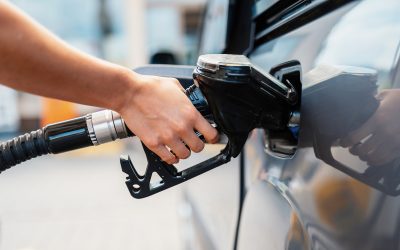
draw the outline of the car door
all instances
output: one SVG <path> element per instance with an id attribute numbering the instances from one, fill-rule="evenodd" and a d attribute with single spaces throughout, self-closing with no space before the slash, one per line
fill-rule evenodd
<path id="1" fill-rule="evenodd" d="M 300 135 L 300 145 L 293 159 L 281 159 L 265 152 L 265 134 L 263 130 L 253 131 L 246 145 L 243 184 L 245 191 L 237 240 L 237 249 L 399 249 L 399 218 L 400 198 L 398 194 L 400 179 L 397 174 L 399 152 L 397 130 L 400 119 L 398 114 L 400 97 L 398 88 L 400 29 L 400 2 L 396 0 L 390 1 L 369 0 L 359 1 L 265 1 L 256 1 L 253 22 L 255 31 L 248 55 L 252 62 L 269 71 L 273 66 L 289 60 L 297 60 L 302 64 L 303 74 L 302 125 Z M 345 75 L 350 74 L 355 78 L 340 78 L 337 82 L 325 79 L 332 76 L 332 70 Z M 376 90 L 366 87 L 377 85 Z"/>
<path id="2" fill-rule="evenodd" d="M 240 158 L 230 160 L 230 162 L 207 173 L 201 175 L 181 185 L 182 195 L 181 215 L 182 221 L 181 228 L 183 228 L 182 235 L 186 249 L 232 249 L 235 238 L 239 213 L 240 199 L 240 170 L 239 166 Z M 204 16 L 204 21 L 201 36 L 201 45 L 199 49 L 199 54 L 208 54 L 223 53 L 226 48 L 232 20 L 232 3 L 228 0 L 213 0 L 208 2 Z M 216 155 L 223 149 L 225 145 L 221 144 L 215 145 L 207 145 L 201 154 L 193 154 L 189 159 L 185 161 L 184 166 L 193 165 L 198 162 Z"/>

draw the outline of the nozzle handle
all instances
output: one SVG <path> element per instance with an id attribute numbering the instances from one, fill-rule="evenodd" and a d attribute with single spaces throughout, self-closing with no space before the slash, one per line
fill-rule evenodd
<path id="1" fill-rule="evenodd" d="M 129 156 L 121 156 L 120 160 L 122 171 L 128 175 L 126 178 L 126 185 L 132 197 L 139 199 L 150 196 L 184 182 L 217 167 L 230 161 L 230 156 L 228 148 L 228 145 L 217 155 L 211 158 L 179 172 L 175 166 L 164 162 L 154 153 L 150 150 L 142 143 L 143 148 L 146 155 L 148 164 L 144 175 L 140 175 L 134 166 Z M 152 177 L 155 172 L 162 179 L 159 181 L 152 182 Z"/>

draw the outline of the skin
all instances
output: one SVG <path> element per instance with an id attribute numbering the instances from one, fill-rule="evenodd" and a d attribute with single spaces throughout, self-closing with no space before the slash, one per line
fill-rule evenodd
<path id="1" fill-rule="evenodd" d="M 190 156 L 190 151 L 199 152 L 204 148 L 204 144 L 195 134 L 194 129 L 202 133 L 208 142 L 216 142 L 218 133 L 201 115 L 194 107 L 184 93 L 182 87 L 176 79 L 139 75 L 126 68 L 92 57 L 70 47 L 12 5 L 0 0 L 0 82 L 5 85 L 18 90 L 40 95 L 88 105 L 96 106 L 114 110 L 121 114 L 131 131 L 140 138 L 147 147 L 161 157 L 165 162 L 172 164 Z"/>
<path id="2" fill-rule="evenodd" d="M 355 131 L 351 133 L 340 141 L 342 147 L 349 147 L 350 152 L 373 166 L 377 166 L 389 163 L 399 157 L 400 147 L 400 113 L 397 111 L 400 106 L 400 89 L 383 90 L 377 97 L 380 101 L 380 105 L 374 114 L 370 117 L 368 121 Z"/>

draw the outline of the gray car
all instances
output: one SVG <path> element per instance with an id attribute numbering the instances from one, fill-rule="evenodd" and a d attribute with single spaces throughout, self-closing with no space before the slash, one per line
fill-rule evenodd
<path id="1" fill-rule="evenodd" d="M 184 184 L 184 216 L 186 224 L 185 236 L 188 248 L 197 249 L 399 249 L 400 221 L 400 165 L 399 161 L 400 155 L 400 2 L 396 0 L 366 0 L 362 1 L 304 0 L 290 1 L 276 0 L 241 1 L 215 0 L 209 2 L 203 26 L 200 54 L 215 53 L 244 54 L 257 66 L 268 72 L 279 64 L 292 60 L 300 62 L 302 70 L 302 90 L 301 125 L 298 148 L 292 158 L 269 151 L 270 140 L 263 129 L 257 129 L 252 132 L 241 155 L 234 161 Z M 199 157 L 207 157 L 214 152 L 210 150 Z"/>

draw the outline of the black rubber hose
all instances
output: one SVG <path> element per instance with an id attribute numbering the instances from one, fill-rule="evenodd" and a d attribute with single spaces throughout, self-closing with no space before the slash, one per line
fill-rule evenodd
<path id="1" fill-rule="evenodd" d="M 0 173 L 3 171 L 23 162 L 42 155 L 48 154 L 49 150 L 44 135 L 43 129 L 39 129 L 39 130 L 31 132 L 9 140 L 0 144 Z"/>

